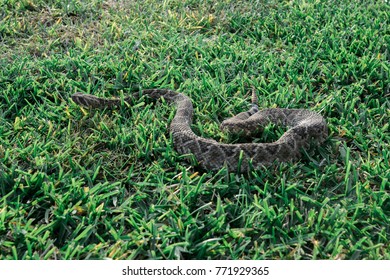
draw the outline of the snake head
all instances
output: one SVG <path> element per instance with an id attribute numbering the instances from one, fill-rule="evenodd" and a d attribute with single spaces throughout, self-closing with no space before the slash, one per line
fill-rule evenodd
<path id="1" fill-rule="evenodd" d="M 81 92 L 77 92 L 71 96 L 71 98 L 75 103 L 84 107 L 96 108 L 107 107 L 111 107 L 117 103 L 119 103 L 118 102 L 114 100 L 114 101 L 107 99 L 99 98 L 93 95 L 80 93 Z"/>

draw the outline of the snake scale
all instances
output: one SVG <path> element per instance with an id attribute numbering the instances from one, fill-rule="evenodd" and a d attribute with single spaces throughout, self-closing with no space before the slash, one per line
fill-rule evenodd
<path id="1" fill-rule="evenodd" d="M 197 136 L 192 130 L 190 126 L 192 122 L 193 106 L 190 98 L 181 93 L 166 89 L 142 89 L 142 94 L 154 99 L 162 98 L 176 105 L 176 113 L 170 125 L 170 131 L 172 135 L 175 149 L 181 154 L 193 154 L 200 165 L 203 169 L 216 171 L 225 166 L 232 172 L 245 172 L 251 169 L 269 165 L 276 161 L 288 161 L 299 157 L 301 148 L 307 148 L 311 142 L 319 144 L 323 142 L 329 133 L 325 119 L 318 113 L 304 109 L 273 108 L 258 110 L 256 94 L 252 93 L 252 106 L 250 110 L 238 114 L 222 122 L 221 129 L 233 132 L 248 135 L 261 132 L 263 127 L 270 123 L 290 127 L 277 141 L 269 143 L 246 143 L 228 144 L 220 143 L 214 140 Z M 76 93 L 71 96 L 74 102 L 82 106 L 95 108 L 99 108 L 120 106 L 122 100 L 101 98 L 88 94 Z M 124 102 L 130 101 L 130 97 L 125 97 Z"/>

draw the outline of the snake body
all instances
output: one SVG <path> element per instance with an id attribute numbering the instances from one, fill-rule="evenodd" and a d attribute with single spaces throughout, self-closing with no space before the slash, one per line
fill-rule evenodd
<path id="1" fill-rule="evenodd" d="M 220 143 L 214 140 L 197 136 L 191 129 L 193 106 L 190 98 L 181 93 L 166 89 L 146 89 L 141 93 L 153 99 L 158 99 L 162 97 L 177 106 L 176 113 L 170 125 L 170 131 L 172 135 L 175 149 L 181 154 L 193 154 L 201 167 L 207 170 L 218 170 L 225 166 L 232 172 L 245 172 L 251 169 L 269 165 L 276 161 L 288 161 L 299 157 L 301 148 L 307 148 L 311 142 L 322 143 L 328 135 L 328 129 L 325 119 L 318 113 L 304 109 L 296 109 L 274 108 L 258 110 L 255 94 L 252 98 L 252 108 L 222 122 L 221 128 L 229 131 L 242 133 L 248 135 L 261 132 L 263 127 L 270 123 L 290 127 L 277 141 L 270 143 L 248 143 L 228 144 Z M 112 99 L 100 98 L 89 94 L 76 93 L 71 96 L 75 103 L 87 107 L 99 108 L 119 106 L 123 102 L 119 99 Z M 130 101 L 130 97 L 126 97 L 123 101 Z"/>

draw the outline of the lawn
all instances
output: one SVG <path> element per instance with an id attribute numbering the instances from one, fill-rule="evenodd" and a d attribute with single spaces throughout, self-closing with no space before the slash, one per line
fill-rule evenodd
<path id="1" fill-rule="evenodd" d="M 327 0 L 268 1 L 212 0 L 90 0 L 0 0 L 0 259 L 390 259 L 390 154 L 389 150 L 390 84 L 390 5 L 389 1 Z M 251 87 L 257 91 L 260 108 L 278 107 L 310 109 L 324 115 L 329 127 L 329 136 L 321 146 L 305 151 L 299 161 L 278 163 L 243 174 L 228 173 L 225 168 L 217 172 L 208 172 L 199 168 L 190 155 L 180 155 L 174 149 L 168 126 L 175 113 L 175 108 L 163 100 L 153 103 L 142 97 L 113 110 L 95 110 L 82 108 L 71 101 L 70 95 L 78 91 L 104 97 L 125 97 L 143 88 L 168 88 L 183 92 L 191 98 L 195 106 L 193 129 L 196 134 L 223 142 L 238 140 L 219 131 L 219 125 L 224 119 L 249 108 Z M 274 141 L 283 133 L 282 129 L 267 125 L 265 133 L 250 141 Z"/>

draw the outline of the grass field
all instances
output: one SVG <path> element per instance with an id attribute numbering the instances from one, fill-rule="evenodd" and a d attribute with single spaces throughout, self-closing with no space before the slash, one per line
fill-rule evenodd
<path id="1" fill-rule="evenodd" d="M 97 1 L 65 0 L 0 0 L 0 259 L 376 259 L 390 259 L 390 168 L 389 135 L 390 99 L 390 5 L 388 1 L 312 0 L 291 1 L 189 0 Z M 231 138 L 219 131 L 219 125 L 223 119 L 249 108 L 251 86 L 257 90 L 260 107 L 308 108 L 320 113 L 327 119 L 330 135 L 323 145 L 305 152 L 299 161 L 274 165 L 245 174 L 201 171 L 188 157 L 176 153 L 167 127 L 176 112 L 164 100 L 153 105 L 143 98 L 119 109 L 98 111 L 82 109 L 70 100 L 70 95 L 78 91 L 106 97 L 129 95 L 140 88 L 169 88 L 183 92 L 193 100 L 195 108 L 193 130 L 199 135 L 225 142 Z M 256 141 L 274 141 L 284 132 L 271 126 Z"/>

